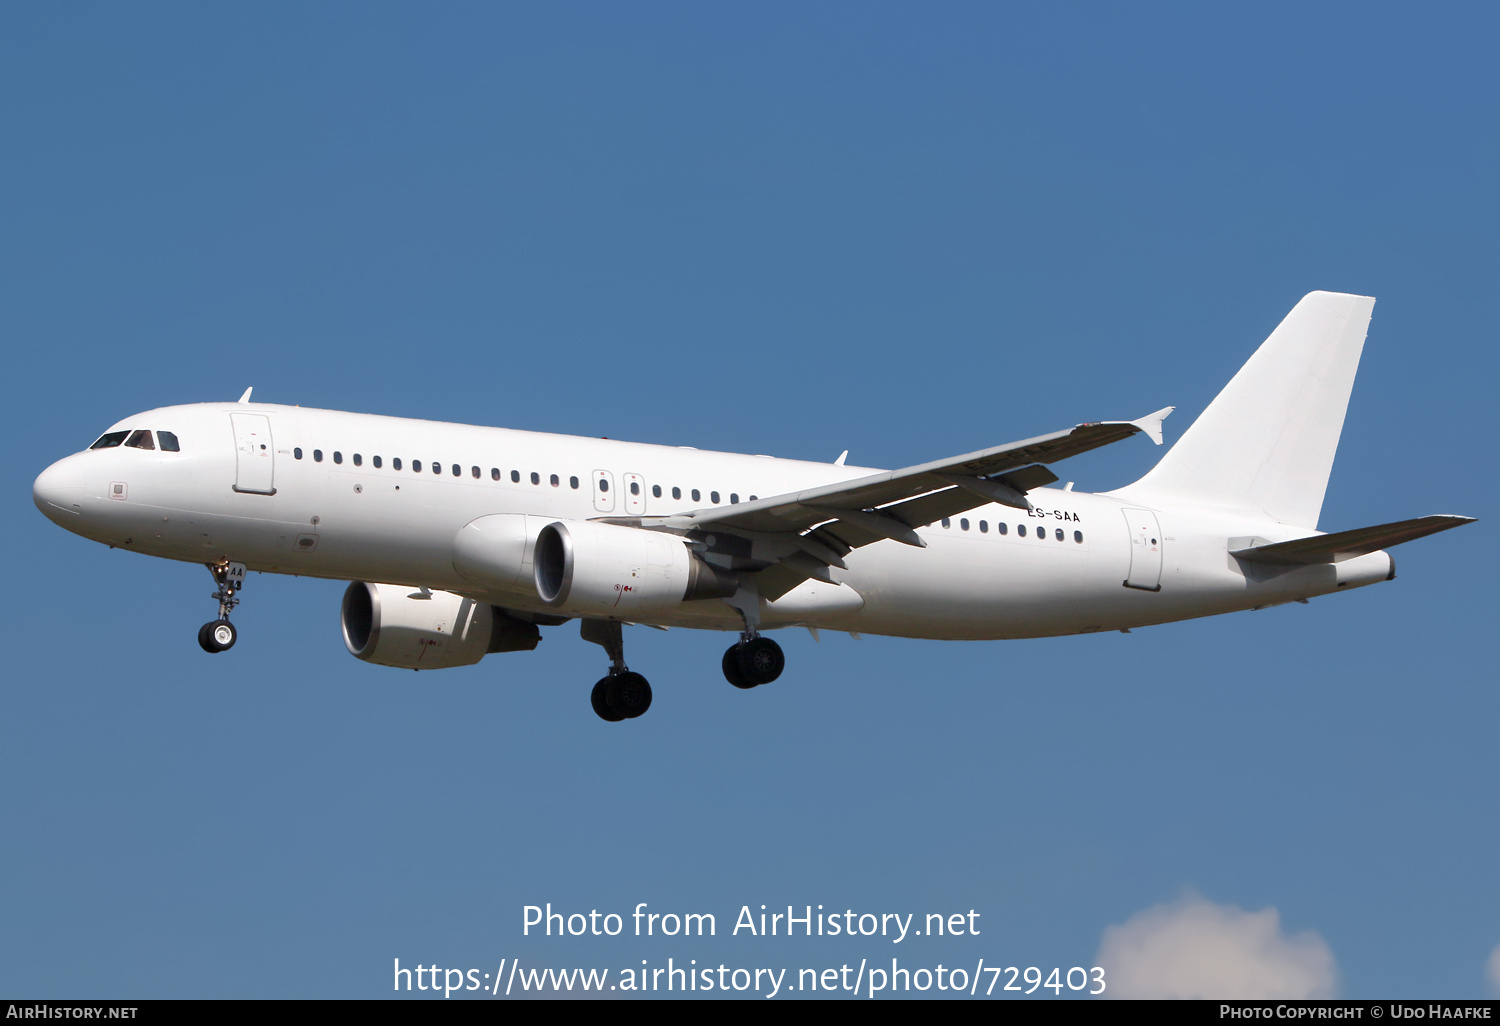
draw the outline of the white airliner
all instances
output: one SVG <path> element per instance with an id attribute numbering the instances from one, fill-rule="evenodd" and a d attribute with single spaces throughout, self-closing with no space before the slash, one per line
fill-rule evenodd
<path id="1" fill-rule="evenodd" d="M 1472 521 L 1441 515 L 1321 535 L 1317 523 L 1374 300 L 1316 291 L 1302 300 L 1160 462 L 1135 484 L 1099 495 L 1045 487 L 1059 480 L 1046 465 L 1141 432 L 1160 445 L 1165 409 L 1134 421 L 1100 422 L 894 471 L 595 439 L 253 403 L 208 403 L 151 410 L 119 421 L 87 449 L 47 467 L 33 485 L 37 508 L 67 530 L 113 547 L 207 565 L 218 584 L 219 617 L 198 632 L 206 652 L 226 651 L 237 638 L 229 619 L 247 570 L 351 580 L 341 605 L 344 642 L 353 655 L 374 663 L 418 670 L 471 665 L 488 653 L 534 649 L 542 628 L 578 618 L 584 639 L 604 646 L 613 665 L 591 692 L 595 713 L 611 722 L 641 715 L 651 704 L 650 684 L 623 661 L 622 623 L 739 631 L 721 666 L 729 683 L 744 689 L 774 681 L 784 668 L 782 649 L 760 631 L 791 626 L 930 639 L 1010 639 L 1110 631 L 1307 599 L 1394 578 L 1394 562 L 1383 548 Z"/>

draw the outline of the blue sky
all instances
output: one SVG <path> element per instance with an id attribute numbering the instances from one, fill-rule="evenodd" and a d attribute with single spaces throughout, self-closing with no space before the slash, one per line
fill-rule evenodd
<path id="1" fill-rule="evenodd" d="M 1500 933 L 1492 521 L 1497 112 L 1493 8 L 903 5 L 454 5 L 10 5 L 0 12 L 0 327 L 16 450 L 5 464 L 10 661 L 0 702 L 0 994 L 36 996 L 383 997 L 401 964 L 634 967 L 642 960 L 801 968 L 899 956 L 912 964 L 1093 965 L 1107 932 L 1153 909 L 1277 912 L 1276 942 L 1316 934 L 1333 994 L 1360 997 L 1481 996 Z M 570 626 L 549 632 L 538 650 L 422 676 L 357 663 L 338 638 L 338 582 L 252 577 L 231 655 L 205 657 L 193 635 L 212 612 L 204 570 L 109 550 L 57 530 L 31 506 L 31 479 L 122 416 L 158 405 L 233 398 L 252 384 L 258 400 L 827 460 L 895 467 L 1175 403 L 1170 443 L 1300 297 L 1317 288 L 1379 298 L 1320 525 L 1329 531 L 1438 512 L 1479 516 L 1482 523 L 1401 548 L 1397 582 L 1296 606 L 1102 636 L 1006 643 L 943 643 L 787 633 L 783 680 L 748 694 L 725 685 L 717 665 L 728 636 L 630 629 L 627 653 L 657 693 L 651 714 L 620 729 L 593 717 L 586 696 L 604 661 Z M 723 937 L 742 904 L 909 913 L 981 911 L 981 936 L 904 943 Z M 705 941 L 521 937 L 522 906 L 549 902 L 563 910 L 714 912 L 722 935 Z M 1056 468 L 1087 491 L 1133 481 L 1160 452 L 1139 438 Z"/>

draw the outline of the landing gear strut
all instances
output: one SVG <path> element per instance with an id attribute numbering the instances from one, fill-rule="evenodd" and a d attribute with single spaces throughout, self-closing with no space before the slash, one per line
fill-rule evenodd
<path id="1" fill-rule="evenodd" d="M 591 693 L 591 704 L 596 714 L 606 721 L 615 722 L 640 716 L 649 709 L 652 699 L 651 687 L 645 677 L 628 669 L 624 663 L 622 625 L 616 621 L 585 619 L 581 621 L 581 637 L 604 648 L 611 661 L 610 673 L 595 684 Z"/>
<path id="2" fill-rule="evenodd" d="M 219 565 L 207 564 L 208 568 L 218 586 L 217 591 L 209 596 L 219 602 L 219 618 L 203 625 L 198 632 L 198 641 L 204 651 L 213 654 L 225 651 L 232 647 L 237 639 L 237 633 L 229 619 L 230 613 L 240 600 L 235 596 L 243 588 L 246 568 L 242 563 L 231 562 Z"/>
<path id="3" fill-rule="evenodd" d="M 759 636 L 759 597 L 753 583 L 742 582 L 741 587 L 732 598 L 724 600 L 740 613 L 745 625 L 739 642 L 725 652 L 722 662 L 722 670 L 728 682 L 738 688 L 749 689 L 772 682 L 779 677 L 785 667 L 785 655 L 776 641 Z"/>

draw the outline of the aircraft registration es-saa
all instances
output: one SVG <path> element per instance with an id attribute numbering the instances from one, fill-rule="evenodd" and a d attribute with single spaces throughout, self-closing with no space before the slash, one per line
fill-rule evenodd
<path id="1" fill-rule="evenodd" d="M 219 616 L 198 632 L 204 650 L 222 653 L 237 640 L 230 618 L 247 570 L 350 580 L 341 612 L 344 643 L 357 658 L 397 668 L 434 669 L 474 664 L 487 654 L 535 649 L 542 629 L 577 618 L 583 638 L 606 648 L 612 668 L 592 689 L 592 708 L 607 721 L 637 717 L 651 705 L 651 686 L 623 660 L 622 624 L 739 631 L 721 664 L 728 682 L 746 690 L 778 679 L 785 657 L 767 630 L 792 626 L 929 639 L 1010 639 L 1110 631 L 1307 599 L 1394 578 L 1394 562 L 1383 548 L 1472 521 L 1464 516 L 1431 516 L 1328 534 L 1315 530 L 1374 300 L 1316 291 L 1303 298 L 1179 441 L 1135 484 L 1099 495 L 1055 488 L 1051 463 L 1143 432 L 1159 445 L 1167 408 L 1133 421 L 1103 421 L 893 471 L 671 447 L 254 403 L 211 403 L 154 409 L 117 422 L 86 450 L 54 463 L 34 481 L 34 502 L 47 517 L 67 530 L 113 547 L 207 565 L 218 585 Z"/>

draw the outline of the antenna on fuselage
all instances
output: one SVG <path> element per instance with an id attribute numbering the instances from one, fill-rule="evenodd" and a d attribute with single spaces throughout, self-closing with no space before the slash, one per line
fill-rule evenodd
<path id="1" fill-rule="evenodd" d="M 239 404 L 247 404 L 250 402 L 251 394 L 253 391 L 253 386 L 247 388 L 238 401 Z"/>

